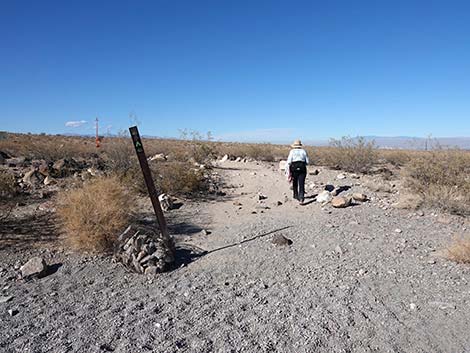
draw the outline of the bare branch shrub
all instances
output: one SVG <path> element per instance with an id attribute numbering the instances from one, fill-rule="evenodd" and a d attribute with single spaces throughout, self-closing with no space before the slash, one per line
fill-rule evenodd
<path id="1" fill-rule="evenodd" d="M 116 177 L 109 177 L 107 178 L 97 179 L 76 189 L 61 191 L 58 201 L 57 212 L 65 231 L 66 241 L 72 248 L 83 251 L 102 252 L 108 252 L 113 249 L 118 234 L 126 227 L 127 227 L 131 217 L 131 213 L 135 207 L 134 198 L 129 196 L 125 189 Z"/>

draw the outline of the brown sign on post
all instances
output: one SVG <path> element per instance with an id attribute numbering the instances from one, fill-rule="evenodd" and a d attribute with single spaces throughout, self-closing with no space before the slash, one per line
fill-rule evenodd
<path id="1" fill-rule="evenodd" d="M 159 226 L 162 237 L 168 248 L 174 252 L 174 244 L 169 234 L 166 222 L 158 197 L 158 195 L 151 173 L 140 136 L 137 126 L 129 127 L 129 129 L 132 139 L 143 175 L 153 207 Z"/>

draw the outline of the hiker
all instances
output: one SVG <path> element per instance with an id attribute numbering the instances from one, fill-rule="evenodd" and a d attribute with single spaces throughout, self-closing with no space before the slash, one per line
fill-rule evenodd
<path id="1" fill-rule="evenodd" d="M 302 148 L 302 144 L 300 140 L 295 140 L 291 146 L 292 148 L 288 156 L 287 161 L 287 166 L 286 168 L 289 172 L 293 182 L 293 197 L 298 200 L 301 205 L 304 205 L 305 181 L 307 170 L 307 166 L 309 162 L 307 152 Z"/>

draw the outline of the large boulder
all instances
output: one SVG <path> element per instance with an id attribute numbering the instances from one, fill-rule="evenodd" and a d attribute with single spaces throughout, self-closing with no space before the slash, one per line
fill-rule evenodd
<path id="1" fill-rule="evenodd" d="M 347 197 L 335 196 L 331 201 L 331 205 L 336 208 L 345 208 L 351 205 L 351 198 Z"/>
<path id="2" fill-rule="evenodd" d="M 47 273 L 48 267 L 44 259 L 40 257 L 33 257 L 20 268 L 21 275 L 23 279 L 31 278 L 32 277 L 36 277 L 40 278 L 46 275 Z"/>

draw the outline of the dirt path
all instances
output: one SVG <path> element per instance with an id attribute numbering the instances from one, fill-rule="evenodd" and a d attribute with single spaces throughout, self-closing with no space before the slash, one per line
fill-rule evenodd
<path id="1" fill-rule="evenodd" d="M 392 208 L 397 196 L 393 193 L 375 193 L 364 186 L 367 178 L 336 180 L 338 172 L 322 170 L 315 176 L 309 174 L 307 184 L 318 185 L 307 189 L 310 197 L 322 190 L 325 184 L 352 186 L 347 192 L 366 192 L 372 201 L 344 209 L 336 209 L 313 202 L 303 207 L 291 200 L 288 185 L 276 165 L 266 164 L 226 162 L 216 170 L 224 177 L 226 196 L 214 201 L 187 204 L 168 214 L 171 229 L 182 246 L 197 246 L 209 252 L 176 270 L 153 279 L 127 272 L 118 264 L 110 264 L 108 259 L 80 256 L 47 250 L 42 253 L 50 262 L 63 263 L 55 274 L 36 281 L 25 283 L 12 281 L 9 266 L 16 261 L 22 261 L 38 250 L 16 254 L 10 250 L 2 250 L 0 281 L 4 296 L 11 295 L 13 300 L 0 304 L 1 328 L 0 346 L 7 352 L 297 352 L 467 352 L 470 348 L 468 329 L 470 322 L 470 267 L 454 264 L 436 256 L 436 252 L 456 233 L 462 232 L 465 226 L 461 218 L 444 218 L 427 211 L 422 215 Z M 270 241 L 275 234 L 281 234 L 293 241 L 291 246 L 275 246 Z M 12 317 L 5 313 L 8 308 L 17 308 L 20 312 Z M 260 203 L 259 192 L 268 197 Z M 209 230 L 210 234 L 201 233 L 202 228 Z"/>

